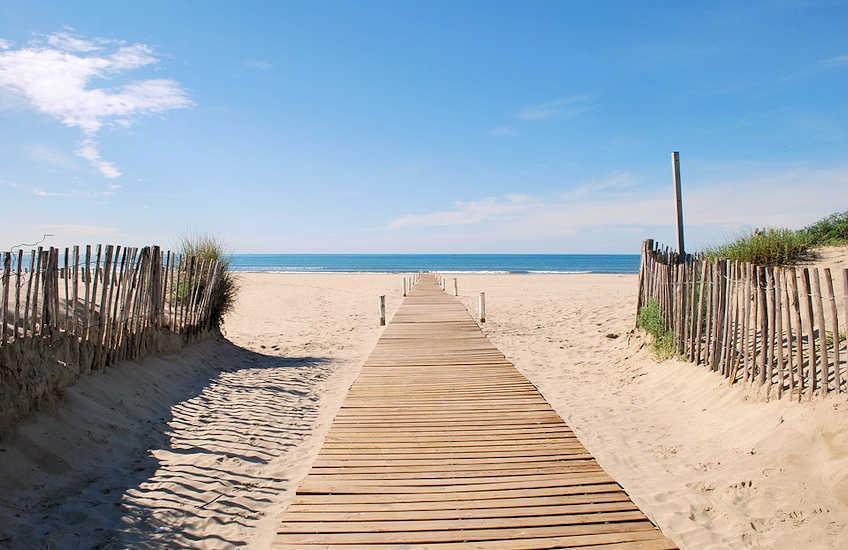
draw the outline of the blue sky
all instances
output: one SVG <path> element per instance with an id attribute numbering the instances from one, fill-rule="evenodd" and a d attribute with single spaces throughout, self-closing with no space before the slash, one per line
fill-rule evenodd
<path id="1" fill-rule="evenodd" d="M 86 2 L 84 7 L 38 1 L 0 4 L 0 184 L 4 205 L 2 246 L 31 241 L 48 232 L 54 245 L 92 242 L 171 244 L 187 233 L 215 233 L 238 252 L 636 252 L 643 237 L 673 240 L 670 152 L 681 151 L 688 240 L 693 248 L 760 225 L 798 226 L 848 205 L 848 5 L 844 2 L 742 2 L 632 3 L 565 2 L 157 3 Z"/>

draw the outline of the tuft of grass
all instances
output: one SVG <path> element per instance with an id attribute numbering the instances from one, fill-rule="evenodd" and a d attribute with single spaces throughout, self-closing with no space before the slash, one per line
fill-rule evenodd
<path id="1" fill-rule="evenodd" d="M 803 231 L 795 231 L 783 228 L 768 228 L 749 235 L 742 236 L 728 243 L 708 249 L 704 253 L 709 257 L 743 261 L 766 266 L 790 265 L 813 259 L 814 255 L 811 242 L 807 234 Z"/>
<path id="2" fill-rule="evenodd" d="M 184 237 L 180 244 L 180 250 L 183 255 L 193 256 L 207 260 L 219 260 L 221 267 L 221 272 L 217 280 L 210 299 L 211 317 L 213 324 L 217 327 L 221 325 L 224 315 L 231 310 L 234 304 L 238 290 L 238 286 L 234 275 L 229 268 L 229 256 L 226 252 L 223 243 L 212 235 L 200 235 L 196 236 Z"/>
<path id="3" fill-rule="evenodd" d="M 675 354 L 675 349 L 673 335 L 667 328 L 660 314 L 660 309 L 659 304 L 652 300 L 640 309 L 637 319 L 637 325 L 653 336 L 652 349 L 659 359 L 665 359 L 671 357 Z"/>
<path id="4" fill-rule="evenodd" d="M 848 210 L 841 212 L 837 212 L 806 227 L 800 231 L 807 239 L 811 246 L 825 246 L 844 245 L 848 244 Z"/>

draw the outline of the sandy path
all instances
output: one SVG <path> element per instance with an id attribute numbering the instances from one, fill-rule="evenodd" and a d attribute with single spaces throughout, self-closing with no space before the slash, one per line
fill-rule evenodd
<path id="1" fill-rule="evenodd" d="M 122 364 L 87 377 L 70 389 L 58 410 L 41 412 L 24 421 L 13 436 L 0 442 L 0 546 L 75 548 L 169 547 L 224 548 L 245 544 L 258 548 L 267 547 L 292 489 L 305 473 L 319 447 L 322 436 L 362 362 L 377 340 L 376 295 L 386 293 L 390 312 L 399 304 L 400 277 L 384 275 L 250 275 L 244 275 L 238 305 L 226 322 L 227 339 L 192 345 L 179 355 Z"/>
<path id="2" fill-rule="evenodd" d="M 635 304 L 635 276 L 618 275 L 459 275 L 461 297 L 471 311 L 476 311 L 476 297 L 480 290 L 487 291 L 487 335 L 538 387 L 607 470 L 626 488 L 636 502 L 677 542 L 687 548 L 844 548 L 848 511 L 848 407 L 844 397 L 803 404 L 753 402 L 742 387 L 727 388 L 720 377 L 679 361 L 656 363 L 637 337 L 628 345 L 628 331 L 632 328 Z"/>

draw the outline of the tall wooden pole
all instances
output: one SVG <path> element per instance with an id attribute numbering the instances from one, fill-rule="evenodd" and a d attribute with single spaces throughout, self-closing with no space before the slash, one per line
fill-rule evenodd
<path id="1" fill-rule="evenodd" d="M 677 234 L 678 252 L 681 257 L 685 254 L 683 222 L 682 197 L 680 171 L 679 152 L 676 151 L 672 153 L 672 163 L 674 184 L 674 188 L 676 211 L 676 222 Z"/>

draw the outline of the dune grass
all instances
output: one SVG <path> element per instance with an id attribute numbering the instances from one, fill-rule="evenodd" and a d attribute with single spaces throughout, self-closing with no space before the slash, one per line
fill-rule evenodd
<path id="1" fill-rule="evenodd" d="M 768 228 L 746 235 L 741 236 L 727 243 L 706 249 L 704 253 L 708 257 L 750 262 L 758 265 L 773 266 L 791 265 L 815 259 L 817 247 L 848 245 L 848 210 L 837 212 L 799 230 L 793 230 L 785 228 Z"/>
<path id="2" fill-rule="evenodd" d="M 221 267 L 221 273 L 216 283 L 210 302 L 212 320 L 215 326 L 220 326 L 223 320 L 223 316 L 233 307 L 238 290 L 238 286 L 233 273 L 229 269 L 229 258 L 221 241 L 210 235 L 184 237 L 180 244 L 180 250 L 183 255 L 198 257 L 207 260 L 219 260 Z"/>
<path id="3" fill-rule="evenodd" d="M 813 245 L 804 230 L 798 231 L 782 228 L 768 228 L 752 234 L 742 236 L 728 243 L 707 249 L 704 253 L 711 258 L 720 258 L 743 261 L 766 266 L 790 265 L 809 260 L 814 258 Z"/>
<path id="4" fill-rule="evenodd" d="M 652 348 L 657 357 L 661 359 L 665 359 L 671 357 L 675 354 L 675 349 L 673 335 L 667 328 L 661 316 L 659 305 L 656 301 L 652 300 L 640 309 L 637 319 L 637 326 L 643 329 L 653 337 Z"/>

